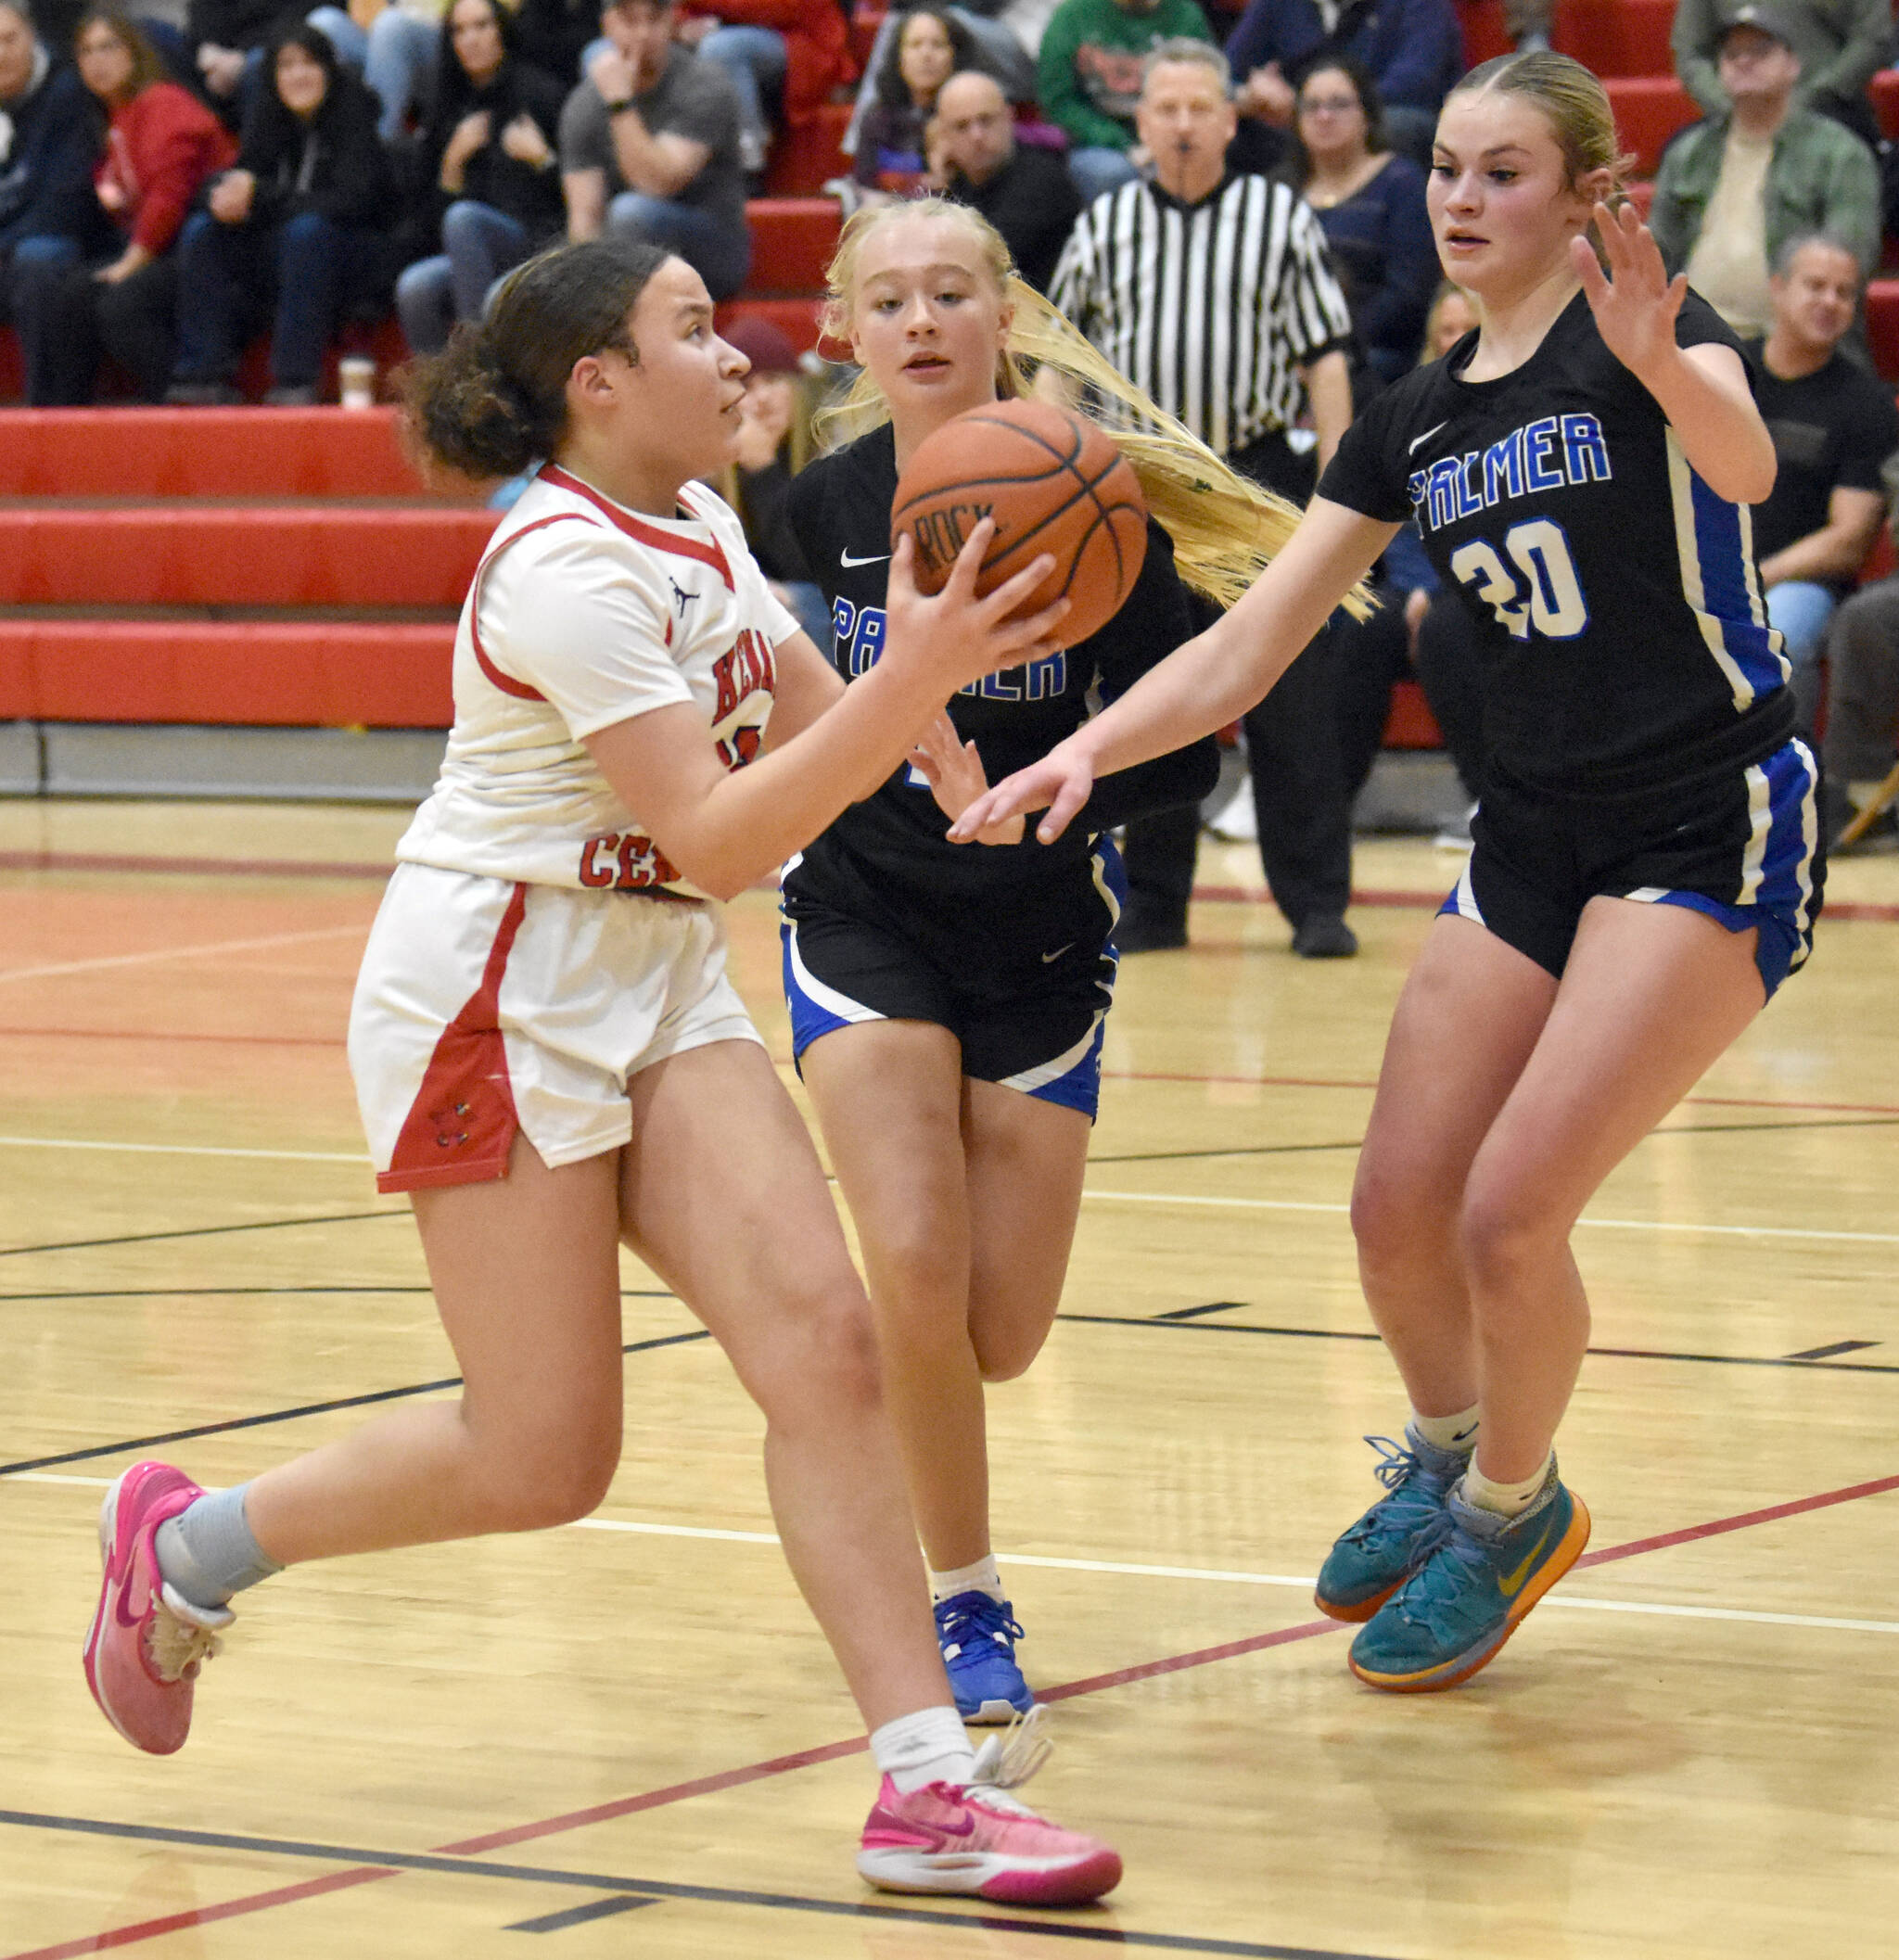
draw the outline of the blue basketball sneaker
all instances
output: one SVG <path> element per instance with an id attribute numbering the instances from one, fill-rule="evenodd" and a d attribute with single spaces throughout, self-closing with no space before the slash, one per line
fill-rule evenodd
<path id="1" fill-rule="evenodd" d="M 1396 1692 L 1422 1692 L 1447 1688 L 1467 1680 L 1494 1658 L 1526 1613 L 1578 1559 L 1588 1541 L 1591 1521 L 1586 1507 L 1560 1481 L 1552 1459 L 1544 1491 L 1527 1512 L 1509 1520 L 1465 1503 L 1460 1489 L 1452 1491 L 1431 1534 L 1433 1542 L 1418 1569 L 1358 1632 L 1348 1659 L 1353 1673 L 1370 1685 Z"/>
<path id="2" fill-rule="evenodd" d="M 1349 1622 L 1367 1621 L 1389 1598 L 1429 1549 L 1426 1538 L 1442 1512 L 1447 1494 L 1470 1463 L 1467 1453 L 1436 1448 L 1408 1425 L 1403 1448 L 1386 1437 L 1366 1437 L 1382 1457 L 1374 1472 L 1388 1493 L 1338 1539 L 1321 1568 L 1315 1592 L 1316 1604 L 1328 1617 Z"/>
<path id="3" fill-rule="evenodd" d="M 996 1600 L 981 1590 L 971 1590 L 937 1603 L 934 1611 L 942 1656 L 959 1714 L 967 1723 L 981 1725 L 1005 1724 L 1037 1705 L 1015 1660 L 1013 1642 L 1025 1636 L 1021 1625 L 1013 1619 L 1009 1602 Z"/>

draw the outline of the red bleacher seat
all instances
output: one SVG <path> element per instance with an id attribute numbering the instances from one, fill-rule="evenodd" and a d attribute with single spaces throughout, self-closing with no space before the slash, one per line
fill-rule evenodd
<path id="1" fill-rule="evenodd" d="M 1899 139 L 1899 69 L 1887 68 L 1875 73 L 1869 85 L 1869 93 L 1881 134 L 1889 140 Z"/>
<path id="2" fill-rule="evenodd" d="M 488 510 L 318 506 L 232 508 L 158 505 L 129 508 L 0 508 L 0 590 L 14 604 L 67 605 L 459 606 L 497 516 Z"/>
<path id="3" fill-rule="evenodd" d="M 839 146 L 852 113 L 848 103 L 822 104 L 811 122 L 781 132 L 771 149 L 766 174 L 768 192 L 776 197 L 808 197 L 817 193 L 827 179 L 848 173 L 848 164 Z"/>
<path id="4" fill-rule="evenodd" d="M 1670 36 L 1676 0 L 1559 0 L 1551 43 L 1557 50 L 1575 57 L 1601 77 L 1666 77 L 1674 72 Z"/>
<path id="5" fill-rule="evenodd" d="M 1472 67 L 1511 51 L 1511 44 L 1505 28 L 1501 0 L 1457 0 L 1457 10 L 1462 32 L 1466 67 Z"/>
<path id="6" fill-rule="evenodd" d="M 1652 178 L 1668 138 L 1701 115 L 1698 106 L 1678 81 L 1672 74 L 1662 76 L 1612 77 L 1604 80 L 1624 147 L 1636 153 L 1638 174 Z"/>
<path id="7" fill-rule="evenodd" d="M 442 728 L 452 719 L 451 668 L 454 627 L 447 623 L 227 622 L 223 621 L 0 619 L 0 718 L 63 721 Z"/>
<path id="8" fill-rule="evenodd" d="M 809 294 L 824 289 L 826 269 L 836 245 L 841 221 L 840 206 L 831 197 L 760 198 L 748 201 L 746 213 L 752 242 L 752 261 L 746 295 Z"/>
<path id="9" fill-rule="evenodd" d="M 852 15 L 849 24 L 850 43 L 853 57 L 860 70 L 867 65 L 878 32 L 886 17 L 886 9 L 860 6 Z"/>
<path id="10" fill-rule="evenodd" d="M 1899 380 L 1899 278 L 1875 278 L 1867 283 L 1865 305 L 1867 340 L 1877 372 L 1888 381 Z"/>
<path id="11" fill-rule="evenodd" d="M 419 484 L 399 444 L 393 408 L 345 413 L 326 408 L 273 411 L 266 428 L 252 407 L 194 410 L 120 408 L 8 411 L 0 445 L 0 497 L 414 497 Z"/>
<path id="12" fill-rule="evenodd" d="M 1419 683 L 1408 680 L 1396 682 L 1393 689 L 1389 714 L 1382 743 L 1388 748 L 1414 750 L 1436 749 L 1443 745 L 1441 733 Z"/>

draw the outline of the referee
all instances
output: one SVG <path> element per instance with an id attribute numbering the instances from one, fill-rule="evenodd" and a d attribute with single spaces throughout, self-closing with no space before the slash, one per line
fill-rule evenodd
<path id="1" fill-rule="evenodd" d="M 1146 60 L 1136 126 L 1153 174 L 1095 198 L 1075 224 L 1051 283 L 1050 297 L 1109 361 L 1238 469 L 1303 506 L 1353 414 L 1346 355 L 1352 323 L 1313 211 L 1290 187 L 1255 175 L 1229 173 L 1224 160 L 1237 126 L 1226 58 L 1208 42 L 1172 38 L 1158 45 Z M 1345 919 L 1350 886 L 1350 813 L 1338 745 L 1331 634 L 1324 630 L 1244 720 L 1262 861 L 1273 897 L 1294 929 L 1294 951 L 1310 959 L 1351 955 L 1357 944 Z M 1191 808 L 1129 826 L 1126 857 L 1131 900 L 1116 941 L 1125 953 L 1184 945 L 1199 821 Z M 1309 401 L 1317 449 L 1295 450 L 1286 435 Z"/>

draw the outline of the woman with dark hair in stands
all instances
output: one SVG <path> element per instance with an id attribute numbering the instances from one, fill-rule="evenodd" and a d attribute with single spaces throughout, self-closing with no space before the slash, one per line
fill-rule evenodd
<path id="1" fill-rule="evenodd" d="M 1396 379 L 1417 361 L 1427 310 L 1440 273 L 1426 206 L 1424 174 L 1409 158 L 1386 147 L 1383 105 L 1370 72 L 1355 57 L 1338 57 L 1321 61 L 1305 75 L 1296 94 L 1292 152 L 1279 172 L 1315 209 L 1345 292 L 1360 346 L 1361 372 L 1375 388 Z"/>
<path id="2" fill-rule="evenodd" d="M 852 171 L 857 183 L 868 192 L 907 191 L 924 170 L 924 133 L 941 86 L 958 70 L 981 65 L 974 40 L 962 24 L 949 13 L 924 8 L 905 15 L 901 29 L 876 76 L 876 104 L 864 118 Z"/>
<path id="3" fill-rule="evenodd" d="M 422 163 L 440 205 L 440 254 L 411 265 L 396 283 L 396 305 L 411 349 L 428 353 L 444 347 L 454 322 L 478 320 L 495 279 L 562 234 L 566 216 L 555 143 L 565 87 L 519 56 L 517 29 L 512 12 L 496 0 L 454 0 L 442 20 L 438 93 L 421 151 Z"/>
<path id="4" fill-rule="evenodd" d="M 271 401 L 283 406 L 314 401 L 324 352 L 348 305 L 369 298 L 382 274 L 383 227 L 398 203 L 394 172 L 376 131 L 377 102 L 363 84 L 340 68 L 328 38 L 303 21 L 292 21 L 274 33 L 266 52 L 267 83 L 248 114 L 236 164 L 213 182 L 206 208 L 187 220 L 179 248 L 178 354 L 169 401 L 197 404 L 236 401 L 233 381 L 247 336 L 272 319 Z"/>
<path id="5" fill-rule="evenodd" d="M 171 375 L 177 286 L 175 241 L 200 185 L 235 159 L 236 146 L 214 114 L 168 75 L 162 60 L 138 24 L 110 6 L 91 6 L 80 19 L 74 44 L 79 76 L 107 118 L 94 183 L 97 201 L 112 225 L 110 246 L 87 257 L 43 267 L 16 295 L 16 321 L 26 356 L 29 401 L 34 405 L 82 405 L 92 400 L 101 352 L 112 355 L 131 373 L 139 400 L 161 401 Z"/>

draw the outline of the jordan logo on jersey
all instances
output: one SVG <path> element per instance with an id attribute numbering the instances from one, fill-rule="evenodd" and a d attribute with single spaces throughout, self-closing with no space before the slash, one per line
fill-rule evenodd
<path id="1" fill-rule="evenodd" d="M 668 582 L 671 589 L 676 610 L 682 622 L 684 617 L 686 606 L 699 595 L 682 588 L 668 574 Z"/>
<path id="2" fill-rule="evenodd" d="M 1409 475 L 1407 487 L 1423 529 L 1437 530 L 1505 502 L 1595 481 L 1610 481 L 1612 474 L 1606 442 L 1598 418 L 1588 413 L 1543 417 L 1523 426 L 1485 450 L 1442 458 Z"/>

